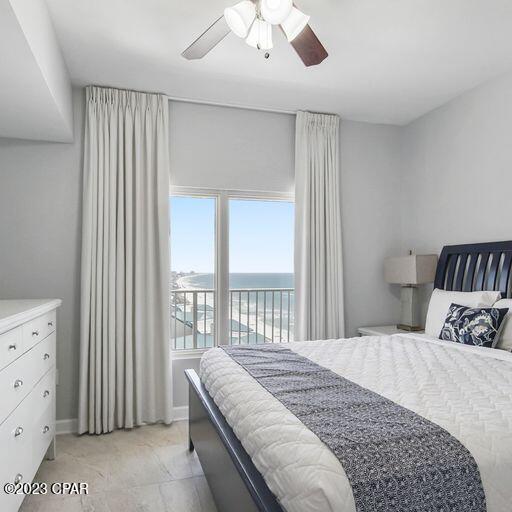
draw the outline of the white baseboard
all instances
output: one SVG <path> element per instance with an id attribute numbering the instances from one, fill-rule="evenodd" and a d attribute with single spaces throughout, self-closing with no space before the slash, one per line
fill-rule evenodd
<path id="1" fill-rule="evenodd" d="M 173 410 L 173 418 L 175 421 L 186 420 L 188 419 L 189 411 L 189 407 L 187 406 L 183 406 L 179 407 L 174 407 Z"/>
<path id="2" fill-rule="evenodd" d="M 56 420 L 56 435 L 67 434 L 73 434 L 77 432 L 78 428 L 78 419 L 66 419 L 62 420 Z"/>
<path id="3" fill-rule="evenodd" d="M 75 419 L 65 419 L 56 421 L 56 435 L 69 434 L 73 434 L 77 433 L 78 427 L 78 421 L 75 417 Z M 188 420 L 188 406 L 182 406 L 178 407 L 173 407 L 173 420 L 176 421 Z"/>

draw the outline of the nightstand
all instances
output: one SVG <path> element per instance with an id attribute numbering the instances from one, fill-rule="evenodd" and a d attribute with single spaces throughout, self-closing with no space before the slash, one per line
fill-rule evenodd
<path id="1" fill-rule="evenodd" d="M 397 334 L 415 334 L 422 333 L 425 331 L 414 332 L 412 333 L 409 331 L 399 329 L 394 325 L 389 325 L 387 326 L 363 327 L 358 328 L 358 332 L 359 336 L 383 336 Z"/>

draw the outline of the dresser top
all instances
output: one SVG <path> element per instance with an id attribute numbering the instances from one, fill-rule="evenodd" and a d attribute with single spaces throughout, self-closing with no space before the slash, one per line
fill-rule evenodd
<path id="1" fill-rule="evenodd" d="M 62 301 L 59 299 L 28 299 L 24 300 L 0 300 L 0 334 L 18 326 L 34 318 L 57 308 L 61 305 Z"/>

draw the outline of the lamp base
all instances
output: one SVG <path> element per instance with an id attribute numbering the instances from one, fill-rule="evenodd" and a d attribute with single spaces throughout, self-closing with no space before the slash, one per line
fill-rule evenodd
<path id="1" fill-rule="evenodd" d="M 401 330 L 407 331 L 410 332 L 416 332 L 421 331 L 424 329 L 420 326 L 411 326 L 402 324 L 398 324 L 396 327 Z"/>
<path id="2" fill-rule="evenodd" d="M 400 320 L 397 327 L 404 330 L 412 332 L 422 330 L 420 326 L 421 321 L 419 313 L 418 300 L 418 291 L 417 286 L 411 285 L 402 285 L 401 290 L 401 311 Z"/>

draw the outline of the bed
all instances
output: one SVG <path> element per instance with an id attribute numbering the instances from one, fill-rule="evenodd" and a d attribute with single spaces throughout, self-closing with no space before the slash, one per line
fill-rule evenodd
<path id="1" fill-rule="evenodd" d="M 330 426 L 317 424 L 331 404 L 321 396 L 315 396 L 311 403 L 320 404 L 319 415 L 300 413 L 310 405 L 300 400 L 302 389 L 275 390 L 263 376 L 258 382 L 250 364 L 243 366 L 244 358 L 254 358 L 254 353 L 232 352 L 219 348 L 208 351 L 201 360 L 200 378 L 192 369 L 186 372 L 189 383 L 189 423 L 190 449 L 196 450 L 220 512 L 241 511 L 306 511 L 415 510 L 414 491 L 423 485 L 421 481 L 394 480 L 398 488 L 385 493 L 376 487 L 371 472 L 380 471 L 400 475 L 403 454 L 415 464 L 439 451 L 431 464 L 440 463 L 440 472 L 433 472 L 434 483 L 443 491 L 454 493 L 453 510 L 487 510 L 491 512 L 509 512 L 512 496 L 512 353 L 500 350 L 465 346 L 416 334 L 295 343 L 270 348 L 256 356 L 300 366 L 308 379 L 319 378 L 315 367 L 326 371 L 326 377 L 333 386 L 345 386 L 349 393 L 364 394 L 370 405 L 354 430 L 342 435 L 349 439 L 363 435 L 366 428 L 396 428 L 404 418 L 421 431 L 420 444 L 404 435 L 395 443 L 373 452 L 360 442 L 356 452 L 339 441 L 339 424 L 332 426 L 337 436 L 328 437 Z M 512 242 L 446 246 L 439 257 L 435 288 L 457 291 L 499 290 L 504 298 L 511 296 Z M 433 452 L 423 454 L 423 440 L 429 448 L 433 438 Z M 456 499 L 458 494 L 470 504 L 462 506 Z M 312 420 L 321 433 L 307 428 Z M 431 509 L 436 510 L 434 484 Z M 388 422 L 378 424 L 388 414 Z M 363 395 L 357 395 L 357 408 Z M 371 417 L 373 407 L 379 416 Z"/>

